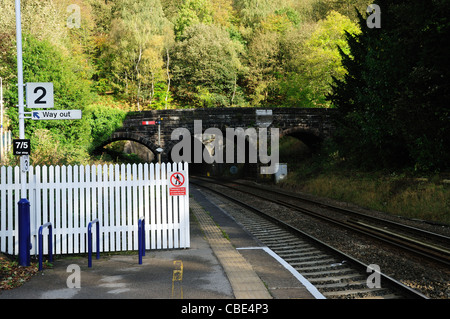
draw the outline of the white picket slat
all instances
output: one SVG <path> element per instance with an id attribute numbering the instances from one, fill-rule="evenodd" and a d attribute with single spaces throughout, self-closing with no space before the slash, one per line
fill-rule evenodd
<path id="1" fill-rule="evenodd" d="M 6 210 L 6 201 L 7 203 L 6 196 L 6 167 L 2 166 L 1 168 L 0 166 L 0 213 L 1 211 L 0 218 L 0 250 L 2 251 L 6 251 L 6 237 L 7 239 L 6 230 L 7 232 L 6 223 L 6 216 L 8 212 Z"/>
<path id="2" fill-rule="evenodd" d="M 156 230 L 157 232 L 156 225 L 156 206 L 155 193 L 156 183 L 152 183 L 150 186 L 150 214 L 149 218 L 150 226 L 150 236 L 148 236 L 150 239 L 150 245 L 151 249 L 156 249 Z M 155 170 L 155 166 L 151 164 L 150 169 L 150 181 L 156 181 Z"/>

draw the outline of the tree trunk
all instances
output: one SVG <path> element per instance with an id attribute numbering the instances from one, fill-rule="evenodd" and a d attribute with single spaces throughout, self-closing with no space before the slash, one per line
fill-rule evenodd
<path id="1" fill-rule="evenodd" d="M 166 46 L 167 63 L 166 61 L 166 63 L 167 69 L 166 67 L 167 77 L 167 88 L 165 100 L 165 109 L 167 109 L 168 96 L 169 96 L 171 80 L 170 78 L 169 65 L 170 61 L 169 50 Z"/>
<path id="2" fill-rule="evenodd" d="M 231 100 L 231 106 L 233 106 L 234 99 L 235 97 L 237 82 L 237 74 L 235 74 L 235 78 L 234 85 L 233 94 Z"/>
<path id="3" fill-rule="evenodd" d="M 142 48 L 140 45 L 139 50 L 139 54 L 138 61 L 137 61 L 135 69 L 136 69 L 136 75 L 138 83 L 137 96 L 137 107 L 139 112 L 140 110 L 140 94 L 141 82 L 140 78 L 139 65 L 142 58 Z"/>

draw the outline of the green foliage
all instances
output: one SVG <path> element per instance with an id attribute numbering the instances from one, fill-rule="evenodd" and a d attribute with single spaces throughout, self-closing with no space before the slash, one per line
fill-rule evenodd
<path id="1" fill-rule="evenodd" d="M 176 95 L 186 103 L 192 103 L 198 106 L 210 107 L 213 106 L 229 106 L 235 89 L 235 80 L 242 66 L 239 59 L 239 55 L 242 49 L 240 43 L 231 40 L 227 31 L 220 27 L 212 25 L 198 24 L 187 29 L 182 39 L 175 45 L 173 57 L 173 79 L 175 83 Z"/>
<path id="2" fill-rule="evenodd" d="M 178 40 L 183 36 L 185 30 L 190 26 L 202 23 L 203 24 L 211 24 L 213 20 L 211 2 L 207 0 L 185 0 L 178 13 L 177 19 L 175 23 L 174 30 Z"/>
<path id="3" fill-rule="evenodd" d="M 450 22 L 447 14 L 450 4 L 445 1 L 434 1 L 428 4 L 418 1 L 377 1 L 382 9 L 382 27 L 378 29 L 367 28 L 365 19 L 360 15 L 361 35 L 347 36 L 350 49 L 349 55 L 341 51 L 344 66 L 348 72 L 342 80 L 336 79 L 331 100 L 340 110 L 342 115 L 337 143 L 341 154 L 351 162 L 368 167 L 402 167 L 407 166 L 419 171 L 449 168 L 450 159 L 449 136 L 450 127 L 448 101 L 449 97 L 449 67 L 440 63 L 447 59 L 450 34 Z"/>
<path id="4" fill-rule="evenodd" d="M 344 53 L 348 53 L 349 49 L 345 39 L 345 32 L 352 34 L 358 34 L 360 29 L 348 18 L 335 11 L 331 11 L 324 20 L 319 21 L 316 28 L 309 38 L 305 42 L 303 48 L 302 64 L 300 68 L 300 73 L 304 76 L 304 80 L 308 82 L 308 89 L 311 90 L 316 105 L 330 106 L 319 103 L 324 101 L 323 97 L 331 92 L 331 88 L 330 84 L 333 77 L 341 80 L 346 72 L 341 63 L 341 57 L 339 53 L 339 47 Z"/>
<path id="5" fill-rule="evenodd" d="M 121 122 L 126 111 L 180 107 L 274 106 L 303 107 L 338 107 L 341 112 L 337 142 L 340 156 L 359 165 L 370 167 L 391 167 L 407 165 L 418 170 L 444 169 L 450 163 L 449 146 L 449 74 L 446 62 L 449 49 L 449 1 L 433 0 L 426 5 L 418 0 L 379 0 L 382 10 L 382 29 L 368 29 L 365 18 L 356 14 L 355 7 L 363 13 L 371 0 L 113 0 L 55 0 L 51 1 L 29 0 L 22 3 L 22 18 L 24 34 L 24 52 L 25 82 L 54 82 L 56 108 L 83 110 L 83 119 L 78 121 L 27 121 L 26 135 L 33 139 L 34 148 L 42 150 L 41 162 L 79 162 Z M 10 1 L 0 1 L 0 76 L 4 79 L 8 119 L 13 133 L 17 137 L 17 103 L 14 4 Z M 81 28 L 67 29 L 67 6 L 73 3 L 80 6 L 82 17 Z M 44 155 L 44 146 L 49 148 L 52 140 L 60 156 Z"/>
<path id="6" fill-rule="evenodd" d="M 126 111 L 118 107 L 117 103 L 116 103 L 110 99 L 103 98 L 88 106 L 86 110 L 89 115 L 87 119 L 91 128 L 91 133 L 93 141 L 90 149 L 94 149 L 108 139 L 111 135 L 117 128 L 122 126 L 122 123 L 126 115 Z"/>
<path id="7" fill-rule="evenodd" d="M 32 36 L 25 34 L 23 42 L 23 52 L 24 78 L 26 82 L 52 82 L 54 86 L 54 100 L 56 109 L 79 109 L 84 111 L 85 105 L 89 104 L 92 99 L 92 95 L 90 91 L 90 81 L 86 80 L 79 72 L 78 65 L 70 58 L 61 54 L 56 48 L 46 41 L 39 41 Z M 78 148 L 86 149 L 91 141 L 90 133 L 90 129 L 87 122 L 83 120 L 51 121 L 36 121 L 26 120 L 26 136 L 32 136 L 36 130 L 45 129 L 52 131 L 57 139 L 63 144 L 77 145 Z M 17 109 L 11 107 L 6 111 L 11 121 L 11 128 L 14 136 L 18 136 L 18 120 Z M 17 87 L 9 84 L 6 95 L 8 106 L 17 105 Z M 9 60 L 9 73 L 13 75 L 16 68 L 16 59 Z M 14 48 L 10 47 L 9 55 L 15 56 Z"/>
<path id="8" fill-rule="evenodd" d="M 239 12 L 240 20 L 243 25 L 248 27 L 255 28 L 263 19 L 276 10 L 282 7 L 282 0 L 243 0 L 237 1 L 235 3 Z"/>
<path id="9" fill-rule="evenodd" d="M 328 107 L 332 106 L 330 102 L 326 101 L 325 96 L 331 92 L 332 77 L 342 79 L 346 71 L 342 66 L 339 47 L 347 53 L 349 49 L 345 39 L 345 31 L 355 34 L 359 32 L 358 26 L 348 18 L 332 10 L 323 21 L 321 20 L 314 24 L 306 24 L 299 30 L 291 23 L 289 28 L 272 28 L 263 22 L 262 24 L 267 31 L 256 33 L 249 46 L 249 70 L 247 77 L 249 94 L 254 106 L 264 102 L 270 105 L 279 105 L 293 107 Z"/>
<path id="10" fill-rule="evenodd" d="M 104 48 L 101 58 L 102 63 L 114 75 L 111 79 L 115 84 L 115 88 L 123 93 L 125 97 L 134 99 L 140 111 L 141 103 L 152 102 L 154 95 L 155 85 L 166 80 L 163 70 L 164 63 L 163 58 L 164 49 L 170 46 L 172 35 L 170 23 L 166 18 L 159 0 L 146 1 L 138 0 L 120 0 L 112 7 L 113 17 L 108 43 Z"/>
<path id="11" fill-rule="evenodd" d="M 324 95 L 330 91 L 328 83 L 331 76 L 340 76 L 342 69 L 336 47 L 342 41 L 333 37 L 348 26 L 348 18 L 342 16 L 351 16 L 355 5 L 361 9 L 366 0 L 306 0 L 301 2 L 293 0 L 118 0 L 111 1 L 95 0 L 82 1 L 56 0 L 49 2 L 29 0 L 24 3 L 23 16 L 25 31 L 40 41 L 47 40 L 63 54 L 71 57 L 78 65 L 76 72 L 85 80 L 92 80 L 92 87 L 97 94 L 111 94 L 133 105 L 137 110 L 174 107 L 270 105 L 277 106 L 331 106 L 324 101 Z M 11 3 L 3 1 L 0 5 L 0 32 L 14 33 L 13 20 L 14 7 Z M 82 18 L 81 28 L 68 29 L 66 25 L 68 5 L 74 3 L 80 6 Z M 211 35 L 192 35 L 192 30 L 198 33 L 201 25 L 211 27 Z M 342 15 L 337 19 L 330 19 L 330 13 L 334 9 Z M 187 61 L 198 65 L 193 71 L 186 65 Z M 216 33 L 215 29 L 227 29 L 228 35 Z M 39 20 L 37 12 L 45 12 L 46 19 Z M 188 53 L 187 57 L 180 56 L 179 48 Z M 205 47 L 205 38 L 212 43 L 211 48 Z M 218 36 L 225 45 L 217 44 Z M 193 76 L 193 80 L 180 78 Z M 322 36 L 324 41 L 315 41 Z"/>
<path id="12" fill-rule="evenodd" d="M 80 164 L 84 165 L 88 164 L 89 155 L 86 149 L 78 147 L 76 144 L 66 143 L 62 143 L 60 136 L 47 129 L 36 129 L 34 133 L 30 138 L 32 147 L 30 158 L 31 163 L 34 165 L 69 165 Z"/>

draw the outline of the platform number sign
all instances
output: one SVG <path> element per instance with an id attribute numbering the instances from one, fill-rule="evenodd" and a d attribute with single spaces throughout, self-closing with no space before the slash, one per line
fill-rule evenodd
<path id="1" fill-rule="evenodd" d="M 26 83 L 26 100 L 28 108 L 54 108 L 53 83 Z"/>
<path id="2" fill-rule="evenodd" d="M 30 150 L 31 148 L 29 139 L 14 139 L 13 142 L 13 154 L 22 156 L 23 155 L 30 155 Z"/>

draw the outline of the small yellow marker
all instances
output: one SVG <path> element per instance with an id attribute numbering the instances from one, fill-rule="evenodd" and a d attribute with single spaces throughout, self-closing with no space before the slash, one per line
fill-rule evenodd
<path id="1" fill-rule="evenodd" d="M 181 282 L 180 283 L 180 299 L 183 299 L 182 279 L 183 275 L 183 264 L 181 260 L 175 260 L 172 264 L 179 268 L 174 270 L 173 270 L 172 289 L 172 300 L 174 297 L 174 291 L 175 281 Z"/>

